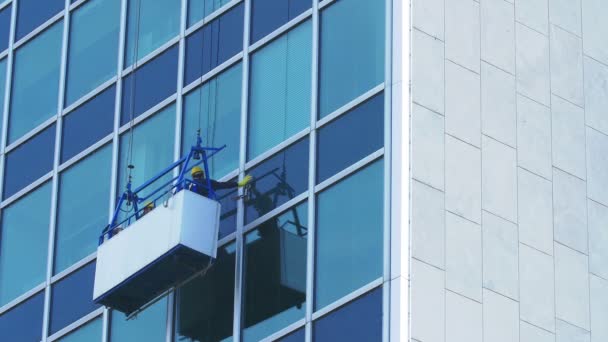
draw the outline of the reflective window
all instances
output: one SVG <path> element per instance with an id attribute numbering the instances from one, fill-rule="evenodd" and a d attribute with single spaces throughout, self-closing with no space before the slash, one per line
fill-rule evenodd
<path id="1" fill-rule="evenodd" d="M 17 306 L 6 313 L 0 315 L 0 330 L 3 336 L 10 336 L 11 340 L 16 341 L 40 341 L 41 337 L 44 305 L 44 290 Z"/>
<path id="2" fill-rule="evenodd" d="M 175 331 L 175 341 L 220 342 L 232 341 L 234 303 L 235 261 L 236 247 L 234 242 L 226 246 L 218 248 L 217 257 L 214 264 L 204 275 L 197 277 L 179 289 L 177 299 L 177 319 Z"/>
<path id="3" fill-rule="evenodd" d="M 116 87 L 113 85 L 71 112 L 63 118 L 62 140 L 61 151 L 61 162 L 63 163 L 108 135 L 113 132 L 115 96 Z"/>
<path id="4" fill-rule="evenodd" d="M 282 1 L 270 0 L 253 0 L 251 3 L 252 26 L 251 24 L 251 43 L 254 43 L 265 36 L 305 11 L 311 7 L 311 0 L 286 0 Z"/>
<path id="5" fill-rule="evenodd" d="M 242 69 L 240 64 L 225 71 L 221 74 L 190 93 L 185 98 L 185 107 L 183 123 L 182 148 L 183 153 L 187 154 L 195 143 L 197 130 L 200 129 L 203 146 L 217 147 L 226 146 L 223 150 L 211 158 L 209 162 L 210 173 L 213 178 L 220 178 L 238 167 L 240 142 L 241 101 L 241 89 Z"/>
<path id="6" fill-rule="evenodd" d="M 351 111 L 344 114 L 334 121 L 324 126 L 319 130 L 317 146 L 317 182 L 322 182 L 333 175 L 379 149 L 384 145 L 384 95 L 377 95 Z"/>
<path id="7" fill-rule="evenodd" d="M 133 119 L 138 116 L 175 93 L 177 85 L 178 46 L 176 45 L 155 58 L 124 78 L 122 94 L 121 126 L 130 121 L 131 113 L 131 109 L 134 109 Z"/>
<path id="8" fill-rule="evenodd" d="M 383 244 L 383 161 L 378 161 L 318 194 L 316 241 L 315 308 L 320 309 L 368 283 L 382 276 Z"/>
<path id="9" fill-rule="evenodd" d="M 43 282 L 46 276 L 51 191 L 51 183 L 47 183 L 16 202 L 2 211 L 2 220 L 0 240 L 0 307 L 28 291 Z"/>
<path id="10" fill-rule="evenodd" d="M 4 59 L 0 61 L 0 110 L 3 114 L 5 99 L 6 82 L 7 66 L 7 58 L 4 58 Z M 1 132 L 3 124 L 4 123 L 0 123 L 0 132 Z"/>
<path id="11" fill-rule="evenodd" d="M 135 341 L 158 342 L 162 342 L 166 341 L 167 303 L 166 297 L 164 297 L 141 312 L 130 320 L 126 320 L 126 315 L 117 311 L 113 311 L 111 317 L 110 342 L 128 342 Z"/>
<path id="12" fill-rule="evenodd" d="M 97 318 L 92 321 L 63 337 L 56 341 L 60 342 L 92 342 L 101 341 L 102 329 L 102 318 Z"/>
<path id="13" fill-rule="evenodd" d="M 72 13 L 70 24 L 70 32 L 68 56 L 66 96 L 65 107 L 69 106 L 79 98 L 93 90 L 116 74 L 116 70 L 118 51 L 118 42 L 120 26 L 120 0 L 96 0 L 85 3 Z"/>
<path id="14" fill-rule="evenodd" d="M 51 307 L 50 316 L 49 335 L 51 335 L 99 307 L 100 306 L 93 303 L 93 290 L 95 270 L 95 262 L 93 262 L 71 274 L 53 285 L 51 291 Z"/>
<path id="15" fill-rule="evenodd" d="M 310 122 L 311 66 L 311 23 L 307 21 L 271 43 L 252 56 L 251 63 L 251 73 L 248 160 L 252 159 L 308 126 Z"/>
<path id="16" fill-rule="evenodd" d="M 305 330 L 302 328 L 289 335 L 286 336 L 276 341 L 279 342 L 304 342 L 305 340 Z"/>
<path id="17" fill-rule="evenodd" d="M 230 1 L 231 0 L 188 0 L 188 27 L 189 27 L 196 23 L 217 10 Z"/>
<path id="18" fill-rule="evenodd" d="M 7 49 L 9 44 L 9 40 L 11 19 L 12 5 L 7 5 L 0 13 L 0 51 Z"/>
<path id="19" fill-rule="evenodd" d="M 242 50 L 243 42 L 243 4 L 241 3 L 220 16 L 186 38 L 186 46 L 185 85 L 190 83 L 224 62 Z"/>
<path id="20" fill-rule="evenodd" d="M 248 223 L 265 214 L 300 194 L 308 189 L 309 139 L 305 138 L 290 146 L 247 172 L 254 177 L 246 202 L 245 221 Z"/>
<path id="21" fill-rule="evenodd" d="M 128 25 L 127 30 L 128 34 L 125 49 L 125 67 L 130 66 L 136 59 L 139 60 L 163 45 L 165 43 L 178 35 L 180 27 L 180 17 L 181 1 L 169 0 L 128 0 Z M 138 37 L 138 41 L 136 44 L 136 37 Z"/>
<path id="22" fill-rule="evenodd" d="M 74 263 L 87 256 L 96 250 L 98 238 L 101 231 L 108 222 L 108 209 L 109 205 L 112 162 L 112 152 L 111 145 L 108 145 L 61 173 L 59 181 L 59 198 L 56 234 L 54 273 L 60 272 Z"/>
<path id="23" fill-rule="evenodd" d="M 228 235 L 236 230 L 236 221 L 237 205 L 238 189 L 224 189 L 216 190 L 217 197 L 221 205 L 221 213 L 220 217 L 219 238 L 220 239 Z M 237 179 L 233 179 L 230 181 L 237 181 Z"/>
<path id="24" fill-rule="evenodd" d="M 367 294 L 345 305 L 333 312 L 325 316 L 313 323 L 313 342 L 354 341 L 382 341 L 382 289 L 378 288 Z"/>
<path id="25" fill-rule="evenodd" d="M 384 78 L 385 24 L 385 15 L 384 2 L 378 2 L 366 0 L 351 0 L 336 2 L 321 12 L 320 25 L 321 23 L 319 84 L 320 117 L 327 115 L 382 82 Z"/>
<path id="26" fill-rule="evenodd" d="M 53 167 L 55 138 L 55 123 L 40 133 L 10 152 L 6 157 L 6 162 L 4 180 L 3 198 L 8 198 L 20 190 L 51 171 Z"/>
<path id="27" fill-rule="evenodd" d="M 48 0 L 44 1 L 36 0 L 19 0 L 17 8 L 18 9 L 17 13 L 16 32 L 15 41 L 17 41 L 51 18 L 59 12 L 64 9 L 65 1 L 63 0 Z"/>
<path id="28" fill-rule="evenodd" d="M 305 317 L 306 287 L 307 233 L 308 222 L 307 217 L 307 201 L 279 215 L 270 219 L 245 236 L 244 279 L 244 328 L 243 341 L 258 341 Z"/>
<path id="29" fill-rule="evenodd" d="M 57 113 L 57 106 L 61 56 L 63 23 L 58 22 L 22 47 L 17 50 L 15 54 L 9 123 L 9 133 L 8 139 L 10 143 L 53 116 Z M 35 94 L 35 101 L 32 101 L 32 94 Z"/>

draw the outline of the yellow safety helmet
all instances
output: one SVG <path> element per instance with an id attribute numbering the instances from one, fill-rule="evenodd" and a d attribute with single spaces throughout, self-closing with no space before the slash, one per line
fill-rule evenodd
<path id="1" fill-rule="evenodd" d="M 203 169 L 199 166 L 194 166 L 191 170 L 191 176 L 195 177 L 194 176 L 200 173 L 200 174 L 204 175 L 204 173 Z"/>

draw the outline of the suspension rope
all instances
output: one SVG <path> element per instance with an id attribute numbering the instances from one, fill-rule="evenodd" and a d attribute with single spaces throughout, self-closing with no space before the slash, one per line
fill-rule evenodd
<path id="1" fill-rule="evenodd" d="M 137 4 L 136 15 L 135 40 L 133 48 L 133 54 L 134 62 L 132 68 L 132 81 L 130 87 L 130 100 L 129 109 L 130 113 L 129 124 L 129 139 L 128 148 L 127 167 L 128 181 L 131 182 L 132 172 L 134 165 L 132 164 L 133 158 L 134 132 L 133 128 L 134 124 L 135 96 L 135 90 L 137 78 L 138 57 L 139 35 L 140 31 L 141 1 L 143 0 L 134 0 Z"/>

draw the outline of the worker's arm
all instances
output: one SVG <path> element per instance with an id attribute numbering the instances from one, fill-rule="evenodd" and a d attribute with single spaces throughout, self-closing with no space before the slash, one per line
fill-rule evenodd
<path id="1" fill-rule="evenodd" d="M 214 180 L 210 180 L 212 188 L 217 190 L 218 189 L 227 189 L 239 187 L 242 187 L 248 184 L 252 179 L 251 175 L 246 175 L 242 180 L 238 182 L 234 181 L 220 182 Z"/>

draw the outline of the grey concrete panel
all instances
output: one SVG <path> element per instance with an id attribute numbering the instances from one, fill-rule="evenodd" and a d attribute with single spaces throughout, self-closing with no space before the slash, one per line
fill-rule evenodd
<path id="1" fill-rule="evenodd" d="M 580 106 L 584 105 L 583 63 L 582 44 L 582 39 L 558 27 L 553 25 L 551 28 L 550 43 L 551 49 L 551 88 L 552 92 Z"/>
<path id="2" fill-rule="evenodd" d="M 479 3 L 472 0 L 445 0 L 445 28 L 446 58 L 469 69 L 479 73 L 480 65 L 480 18 Z"/>
<path id="3" fill-rule="evenodd" d="M 606 37 L 608 37 L 608 21 L 605 19 L 608 18 L 608 7 L 605 0 L 582 0 L 583 35 L 584 42 L 584 53 L 600 61 L 605 64 L 608 64 L 608 45 L 606 42 Z"/>
<path id="4" fill-rule="evenodd" d="M 448 212 L 446 214 L 446 288 L 460 294 L 478 301 L 482 302 L 482 262 L 481 239 L 481 229 L 479 225 Z"/>
<path id="5" fill-rule="evenodd" d="M 556 317 L 589 331 L 590 327 L 589 288 L 588 260 L 587 256 L 560 244 L 555 244 L 555 289 Z"/>
<path id="6" fill-rule="evenodd" d="M 447 291 L 446 294 L 446 342 L 482 342 L 482 304 L 454 293 Z"/>
<path id="7" fill-rule="evenodd" d="M 502 69 L 514 74 L 515 70 L 515 38 L 514 5 L 501 0 L 485 0 L 480 2 L 481 10 L 481 58 L 486 61 Z"/>
<path id="8" fill-rule="evenodd" d="M 520 318 L 525 321 L 552 332 L 555 332 L 555 313 L 554 290 L 554 271 L 553 258 L 539 251 L 522 244 L 520 244 L 519 252 L 520 254 L 519 264 L 520 270 Z"/>
<path id="9" fill-rule="evenodd" d="M 550 96 L 550 64 L 549 41 L 548 37 L 518 23 L 516 25 L 516 59 L 517 91 L 545 105 L 549 106 Z M 528 2 L 525 0 L 517 0 L 520 2 Z"/>
<path id="10" fill-rule="evenodd" d="M 446 169 L 450 171 L 446 173 L 446 209 L 477 223 L 481 223 L 481 154 L 479 149 L 450 136 L 446 135 Z"/>
<path id="11" fill-rule="evenodd" d="M 587 127 L 586 162 L 587 160 L 587 187 L 588 197 L 602 204 L 608 205 L 608 181 L 608 136 Z"/>
<path id="12" fill-rule="evenodd" d="M 513 222 L 517 222 L 517 171 L 516 150 L 493 139 L 483 136 L 482 139 L 482 208 L 496 214 Z"/>
<path id="13" fill-rule="evenodd" d="M 581 328 L 568 323 L 558 319 L 556 323 L 556 342 L 590 342 L 590 332 Z"/>
<path id="14" fill-rule="evenodd" d="M 515 17 L 517 21 L 529 27 L 546 35 L 548 34 L 548 0 L 515 0 Z"/>
<path id="15" fill-rule="evenodd" d="M 582 179 L 586 179 L 585 142 L 585 113 L 583 109 L 564 100 L 556 96 L 552 96 L 552 147 L 553 165 Z"/>
<path id="16" fill-rule="evenodd" d="M 414 0 L 412 4 L 412 21 L 414 27 L 428 34 L 441 40 L 444 40 L 444 0 Z"/>
<path id="17" fill-rule="evenodd" d="M 419 182 L 413 180 L 412 185 L 412 211 L 411 222 L 412 256 L 442 269 L 444 269 L 445 257 L 445 225 L 444 202 L 444 193 Z"/>
<path id="18" fill-rule="evenodd" d="M 446 60 L 446 108 L 445 114 L 446 118 L 445 127 L 447 133 L 476 146 L 480 147 L 481 125 L 480 92 L 480 76 L 471 71 Z"/>
<path id="19" fill-rule="evenodd" d="M 549 15 L 550 23 L 554 24 L 580 37 L 582 34 L 581 9 L 581 0 L 549 0 Z"/>
<path id="20" fill-rule="evenodd" d="M 552 202 L 552 183 L 523 169 L 519 169 L 518 176 L 518 191 L 519 241 L 549 254 L 553 254 L 553 225 Z"/>
<path id="21" fill-rule="evenodd" d="M 482 62 L 481 69 L 481 102 L 482 132 L 487 135 L 510 146 L 516 147 L 516 125 L 517 121 L 516 110 L 516 100 L 515 77 L 506 72 L 484 62 Z"/>
<path id="22" fill-rule="evenodd" d="M 483 286 L 496 292 L 514 299 L 519 299 L 518 240 L 518 229 L 516 225 L 503 219 L 484 211 L 482 215 L 483 265 Z"/>
<path id="23" fill-rule="evenodd" d="M 608 280 L 608 207 L 602 205 L 593 201 L 587 201 L 588 217 L 589 241 L 589 260 L 590 272 L 602 277 Z"/>
<path id="24" fill-rule="evenodd" d="M 443 271 L 416 260 L 412 260 L 411 268 L 411 336 L 419 341 L 432 342 L 445 342 L 445 276 Z"/>
<path id="25" fill-rule="evenodd" d="M 444 43 L 441 41 L 417 30 L 412 30 L 412 69 L 412 97 L 413 101 L 439 113 L 444 113 Z"/>
<path id="26" fill-rule="evenodd" d="M 522 321 L 520 321 L 520 342 L 555 342 L 555 335 L 547 331 Z"/>
<path id="27" fill-rule="evenodd" d="M 576 177 L 554 168 L 553 188 L 554 240 L 586 254 L 588 249 L 586 194 L 586 183 Z"/>
<path id="28" fill-rule="evenodd" d="M 608 281 L 593 275 L 590 275 L 590 299 L 591 321 L 591 332 L 592 330 L 591 342 L 603 342 L 608 341 Z"/>
<path id="29" fill-rule="evenodd" d="M 584 58 L 585 100 L 585 106 L 586 124 L 604 133 L 608 134 L 608 115 L 606 115 L 606 108 L 608 108 L 608 66 L 600 63 L 586 56 Z"/>
<path id="30" fill-rule="evenodd" d="M 523 96 L 518 95 L 517 100 L 517 135 L 518 165 L 548 179 L 552 178 L 551 141 L 551 114 L 549 108 L 542 105 Z"/>
<path id="31" fill-rule="evenodd" d="M 483 337 L 484 341 L 501 342 L 519 342 L 519 304 L 514 300 L 484 289 L 483 296 Z"/>
<path id="32" fill-rule="evenodd" d="M 411 126 L 412 124 L 411 139 L 412 148 L 411 157 L 411 167 L 412 177 L 436 188 L 444 190 L 444 117 L 425 108 L 413 103 L 412 109 Z"/>

